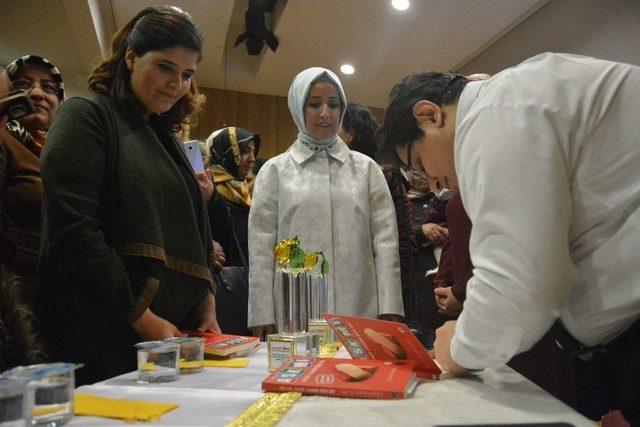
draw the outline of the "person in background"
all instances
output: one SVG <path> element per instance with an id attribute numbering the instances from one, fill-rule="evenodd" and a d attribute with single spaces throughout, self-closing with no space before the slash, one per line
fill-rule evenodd
<path id="1" fill-rule="evenodd" d="M 371 110 L 362 105 L 354 103 L 348 103 L 345 112 L 344 117 L 338 135 L 352 151 L 356 151 L 366 155 L 375 160 L 379 144 L 379 126 Z"/>
<path id="2" fill-rule="evenodd" d="M 10 82 L 10 88 L 25 91 L 33 107 L 33 113 L 8 122 L 4 118 L 0 128 L 0 261 L 2 265 L 2 313 L 7 339 L 3 347 L 7 355 L 3 361 L 4 368 L 25 364 L 37 363 L 44 360 L 43 347 L 36 330 L 36 322 L 32 311 L 35 301 L 36 276 L 41 230 L 41 207 L 43 192 L 40 168 L 41 151 L 46 142 L 47 132 L 64 97 L 64 89 L 61 73 L 49 60 L 35 55 L 26 55 L 11 62 L 3 76 L 3 83 Z"/>
<path id="3" fill-rule="evenodd" d="M 399 170 L 408 188 L 407 196 L 412 208 L 411 224 L 416 241 L 416 245 L 412 253 L 413 275 L 416 299 L 416 326 L 418 335 L 427 346 L 432 348 L 435 337 L 435 330 L 444 323 L 445 319 L 439 312 L 433 289 L 433 275 L 428 274 L 429 271 L 437 270 L 438 264 L 436 254 L 436 250 L 448 242 L 448 231 L 437 218 L 437 210 L 441 203 L 431 190 L 427 176 L 416 170 L 405 170 L 404 166 Z"/>
<path id="4" fill-rule="evenodd" d="M 219 276 L 218 283 L 223 285 L 218 295 L 217 315 L 220 326 L 224 333 L 239 335 L 252 335 L 247 326 L 248 276 L 248 222 L 249 210 L 252 202 L 250 187 L 246 179 L 254 163 L 260 148 L 260 136 L 238 127 L 228 127 L 213 132 L 204 143 L 205 164 L 213 170 L 216 193 L 207 206 L 213 236 L 215 240 L 215 247 L 219 244 L 225 261 L 224 266 L 243 268 L 240 270 L 228 268 Z"/>
<path id="5" fill-rule="evenodd" d="M 329 311 L 341 314 L 397 320 L 402 319 L 403 312 L 398 253 L 398 236 L 392 201 L 380 167 L 369 157 L 349 149 L 337 135 L 346 106 L 346 100 L 339 77 L 327 69 L 315 67 L 303 71 L 295 77 L 289 90 L 288 105 L 300 133 L 288 151 L 267 161 L 257 176 L 253 201 L 249 217 L 249 250 L 250 264 L 249 287 L 249 325 L 257 336 L 262 336 L 275 322 L 273 289 L 275 262 L 273 252 L 277 242 L 298 235 L 305 250 L 324 251 L 329 267 L 328 279 Z"/>
<path id="6" fill-rule="evenodd" d="M 413 269 L 415 265 L 413 256 L 416 248 L 415 235 L 411 228 L 413 224 L 411 220 L 412 210 L 407 198 L 406 182 L 399 174 L 395 174 L 390 170 L 383 168 L 383 173 L 387 181 L 394 205 L 398 229 L 400 272 L 404 318 L 404 320 L 420 340 L 428 342 L 425 338 L 425 331 L 419 326 L 417 321 L 420 302 L 417 295 L 416 280 Z M 371 110 L 362 105 L 348 102 L 338 135 L 352 151 L 356 151 L 366 155 L 376 161 L 379 145 L 379 126 Z M 432 328 L 431 333 L 436 329 Z"/>
<path id="7" fill-rule="evenodd" d="M 238 127 L 227 127 L 214 132 L 205 140 L 205 164 L 212 169 L 216 194 L 210 200 L 208 204 L 209 219 L 213 236 L 216 241 L 221 244 L 225 254 L 225 266 L 242 266 L 240 252 L 246 259 L 248 252 L 248 236 L 247 232 L 249 211 L 251 204 L 251 196 L 248 184 L 246 179 L 254 163 L 260 148 L 260 136 Z M 240 248 L 235 242 L 234 231 L 240 243 Z"/>
<path id="8" fill-rule="evenodd" d="M 640 168 L 640 126 L 637 117 L 640 107 L 640 67 L 574 55 L 546 53 L 533 57 L 484 81 L 470 81 L 464 76 L 446 73 L 420 73 L 408 77 L 392 90 L 389 108 L 399 108 L 409 120 L 402 128 L 414 134 L 405 139 L 391 134 L 385 145 L 388 150 L 405 151 L 406 143 L 416 141 L 412 164 L 427 171 L 432 181 L 459 191 L 472 224 L 470 252 L 474 268 L 459 321 L 448 322 L 438 330 L 434 350 L 441 366 L 455 374 L 504 364 L 515 355 L 532 347 L 548 330 L 573 362 L 579 411 L 595 420 L 611 409 L 619 409 L 632 426 L 640 422 L 640 362 L 640 220 Z"/>
<path id="9" fill-rule="evenodd" d="M 60 108 L 42 157 L 42 173 L 44 189 L 42 241 L 39 276 L 39 317 L 51 360 L 85 363 L 85 367 L 77 372 L 78 384 L 91 383 L 136 369 L 135 343 L 183 335 L 181 329 L 220 332 L 216 319 L 211 268 L 213 260 L 212 241 L 206 210 L 206 199 L 211 183 L 206 174 L 195 175 L 175 134 L 186 120 L 197 112 L 203 100 L 192 77 L 202 56 L 202 34 L 188 14 L 175 7 L 150 7 L 141 11 L 115 34 L 106 60 L 95 69 L 89 80 L 90 95 L 70 99 Z"/>
<path id="10" fill-rule="evenodd" d="M 24 304 L 22 292 L 23 287 L 17 276 L 4 269 L 0 269 L 0 372 L 10 369 L 16 366 L 38 363 L 43 360 L 43 356 L 35 328 L 35 319 L 30 306 Z M 4 128 L 9 119 L 6 102 L 6 97 L 11 88 L 10 81 L 3 67 L 0 66 L 0 128 Z M 4 240 L 3 245 L 7 244 L 13 249 L 13 242 Z"/>
<path id="11" fill-rule="evenodd" d="M 61 72 L 48 60 L 37 55 L 27 55 L 15 60 L 7 66 L 7 72 L 12 88 L 25 91 L 34 108 L 33 113 L 9 122 L 0 129 L 0 199 L 2 206 L 2 222 L 0 259 L 8 276 L 13 276 L 20 285 L 22 297 L 28 305 L 34 304 L 35 282 L 41 231 L 41 206 L 43 193 L 40 169 L 40 154 L 46 142 L 47 132 L 64 98 L 64 90 Z"/>

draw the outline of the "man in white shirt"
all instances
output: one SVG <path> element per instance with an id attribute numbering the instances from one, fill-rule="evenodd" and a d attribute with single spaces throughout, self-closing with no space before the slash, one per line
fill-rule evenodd
<path id="1" fill-rule="evenodd" d="M 518 353 L 528 350 L 555 324 L 559 344 L 575 358 L 579 411 L 597 419 L 604 410 L 620 408 L 629 421 L 640 422 L 640 156 L 640 67 L 566 54 L 541 54 L 483 81 L 473 81 L 456 74 L 422 73 L 407 77 L 392 90 L 385 125 L 385 149 L 409 160 L 412 167 L 425 169 L 435 187 L 459 188 L 466 211 L 474 225 L 469 246 L 475 275 L 468 283 L 464 309 L 457 322 L 448 322 L 436 332 L 435 355 L 445 369 L 457 373 L 503 365 Z"/>

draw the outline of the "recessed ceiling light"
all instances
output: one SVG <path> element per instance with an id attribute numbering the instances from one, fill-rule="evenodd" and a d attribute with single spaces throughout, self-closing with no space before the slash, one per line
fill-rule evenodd
<path id="1" fill-rule="evenodd" d="M 392 0 L 391 3 L 394 8 L 401 11 L 407 10 L 409 8 L 410 4 L 409 0 Z"/>
<path id="2" fill-rule="evenodd" d="M 347 64 L 343 64 L 340 68 L 341 72 L 345 74 L 350 75 L 354 73 L 355 72 L 355 68 L 351 65 Z"/>

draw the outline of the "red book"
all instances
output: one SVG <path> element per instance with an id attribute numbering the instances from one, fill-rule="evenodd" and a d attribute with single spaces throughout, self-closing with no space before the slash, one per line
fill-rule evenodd
<path id="1" fill-rule="evenodd" d="M 391 361 L 352 359 L 337 359 L 317 358 L 306 356 L 294 356 L 262 382 L 262 389 L 268 392 L 300 392 L 304 394 L 332 396 L 337 397 L 376 399 L 403 399 L 410 396 L 414 391 L 418 381 L 413 369 L 414 361 Z"/>
<path id="2" fill-rule="evenodd" d="M 431 379 L 438 379 L 442 371 L 419 341 L 406 325 L 402 323 L 366 318 L 329 314 L 321 315 L 326 319 L 340 341 L 354 359 L 409 360 L 415 361 L 415 369 L 419 377 Z"/>
<path id="3" fill-rule="evenodd" d="M 223 356 L 240 356 L 248 354 L 259 345 L 259 338 L 226 334 L 221 334 L 209 332 L 182 331 L 190 336 L 205 337 L 204 350 L 205 355 Z"/>

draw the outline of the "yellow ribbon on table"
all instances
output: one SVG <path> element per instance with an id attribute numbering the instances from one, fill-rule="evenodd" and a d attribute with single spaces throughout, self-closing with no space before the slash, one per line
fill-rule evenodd
<path id="1" fill-rule="evenodd" d="M 285 393 L 267 393 L 260 399 L 252 404 L 253 405 L 244 411 L 234 420 L 225 427 L 270 427 L 275 426 L 295 402 L 300 398 L 302 394 L 297 392 L 287 392 Z"/>
<path id="2" fill-rule="evenodd" d="M 111 418 L 122 419 L 126 421 L 152 421 L 157 420 L 164 414 L 180 406 L 178 404 L 151 402 L 112 398 L 107 398 L 76 392 L 75 396 L 74 409 L 75 415 L 93 416 Z"/>
<path id="3" fill-rule="evenodd" d="M 218 367 L 239 368 L 244 368 L 248 366 L 249 362 L 249 358 L 231 358 L 233 359 L 215 360 L 204 360 L 204 367 Z"/>
<path id="4" fill-rule="evenodd" d="M 234 420 L 225 427 L 274 427 L 303 394 L 296 392 L 286 392 L 284 393 L 265 393 L 263 397 L 252 404 L 252 406 L 245 410 Z M 320 357 L 325 358 L 333 358 L 342 344 L 338 342 L 331 342 L 322 345 L 320 351 Z"/>

